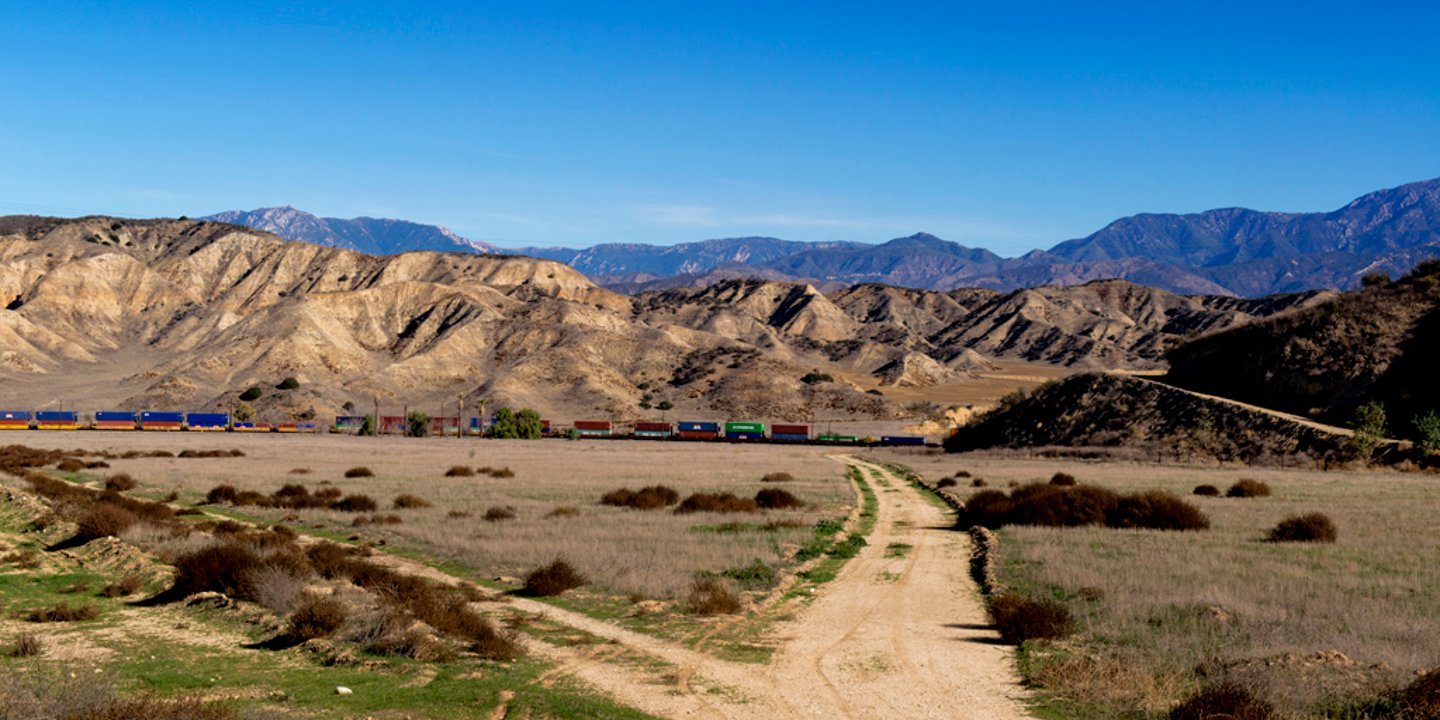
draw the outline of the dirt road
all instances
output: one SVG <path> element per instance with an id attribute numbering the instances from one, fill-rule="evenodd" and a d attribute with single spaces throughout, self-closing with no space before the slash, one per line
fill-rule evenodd
<path id="1" fill-rule="evenodd" d="M 1201 393 L 1147 377 L 1111 372 L 1130 379 L 1153 384 L 1171 390 L 1204 399 L 1225 404 L 1255 412 L 1290 421 L 1309 428 L 1326 433 L 1344 437 L 1354 436 L 1354 431 L 1350 429 L 1324 424 L 1306 417 L 1259 406 L 1220 396 Z"/>
<path id="2" fill-rule="evenodd" d="M 882 467 L 846 457 L 845 463 L 861 468 L 878 497 L 877 524 L 867 544 L 795 619 L 776 628 L 781 647 L 769 666 L 753 666 L 717 660 L 683 647 L 541 603 L 522 601 L 523 608 L 675 664 L 679 689 L 662 687 L 624 667 L 606 663 L 592 651 L 536 648 L 561 664 L 558 671 L 578 677 L 636 708 L 664 717 L 771 718 L 1026 718 L 1011 652 L 987 626 L 979 596 L 966 573 L 969 544 L 967 536 L 949 529 L 953 522 L 948 510 L 929 502 L 918 491 Z"/>

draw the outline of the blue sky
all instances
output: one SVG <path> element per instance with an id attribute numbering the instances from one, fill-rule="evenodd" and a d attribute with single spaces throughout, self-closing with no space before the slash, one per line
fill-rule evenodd
<path id="1" fill-rule="evenodd" d="M 507 246 L 686 241 L 743 235 L 877 242 L 921 230 L 1009 256 L 1092 232 L 1115 218 L 1138 212 L 1188 212 L 1233 205 L 1291 211 L 1330 210 L 1367 191 L 1440 175 L 1440 57 L 1434 53 L 1437 4 L 1221 3 L 865 3 L 397 3 L 363 2 L 270 3 L 113 2 L 45 3 L 0 1 L 4 46 L 0 59 L 0 213 L 178 216 L 287 204 L 326 216 L 388 216 L 446 225 L 466 236 Z"/>

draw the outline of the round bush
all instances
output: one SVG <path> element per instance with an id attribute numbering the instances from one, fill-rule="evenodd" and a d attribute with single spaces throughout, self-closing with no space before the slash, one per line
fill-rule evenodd
<path id="1" fill-rule="evenodd" d="M 787 509 L 804 507 L 804 502 L 788 491 L 776 488 L 768 488 L 758 491 L 754 499 L 757 506 L 764 509 Z"/>
<path id="2" fill-rule="evenodd" d="M 1061 486 L 1075 486 L 1077 482 L 1076 478 L 1071 474 L 1063 472 L 1057 472 L 1052 477 L 1050 481 L 1050 485 Z"/>
<path id="3" fill-rule="evenodd" d="M 1319 542 L 1334 543 L 1338 538 L 1338 530 L 1329 517 L 1322 513 L 1311 513 L 1300 516 L 1293 516 L 1282 521 L 1269 532 L 1268 540 L 1272 542 Z"/>
<path id="4" fill-rule="evenodd" d="M 1271 704 L 1255 696 L 1248 688 L 1227 682 L 1207 687 L 1171 711 L 1168 716 L 1169 720 L 1214 720 L 1221 717 L 1230 720 L 1276 720 L 1280 716 Z"/>
<path id="5" fill-rule="evenodd" d="M 340 629 L 349 615 L 344 604 L 332 598 L 312 597 L 304 602 L 290 617 L 287 624 L 287 630 L 290 635 L 301 640 L 307 640 L 328 637 Z"/>
<path id="6" fill-rule="evenodd" d="M 1197 496 L 1212 497 L 1217 497 L 1220 495 L 1220 491 L 1216 486 L 1208 484 L 1197 485 L 1193 490 L 1193 494 Z"/>
<path id="7" fill-rule="evenodd" d="M 1032 598 L 1014 593 L 1004 593 L 990 598 L 989 609 L 992 619 L 1003 640 L 1008 643 L 1018 645 L 1027 640 L 1055 640 L 1069 635 L 1074 629 L 1074 620 L 1067 607 L 1056 600 L 1045 598 Z"/>
<path id="8" fill-rule="evenodd" d="M 1163 491 L 1149 491 L 1121 497 L 1113 509 L 1107 513 L 1106 525 L 1116 528 L 1139 528 L 1180 531 L 1209 529 L 1210 525 L 1208 518 L 1196 508 L 1178 497 Z"/>
<path id="9" fill-rule="evenodd" d="M 583 586 L 587 581 L 574 567 L 562 559 L 557 559 L 548 565 L 540 567 L 528 574 L 525 579 L 524 590 L 527 594 L 546 597 L 558 595 L 566 591 Z"/>
<path id="10" fill-rule="evenodd" d="M 1266 497 L 1271 495 L 1271 488 L 1265 483 L 1251 479 L 1240 479 L 1227 490 L 1226 497 L 1241 498 Z"/>

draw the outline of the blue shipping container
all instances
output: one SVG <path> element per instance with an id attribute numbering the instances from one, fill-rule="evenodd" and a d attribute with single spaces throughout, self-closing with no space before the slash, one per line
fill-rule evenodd
<path id="1" fill-rule="evenodd" d="M 881 440 L 881 444 L 886 445 L 912 445 L 923 446 L 926 438 L 918 436 L 882 436 Z"/>
<path id="2" fill-rule="evenodd" d="M 7 420 L 22 420 L 27 421 L 31 419 L 31 413 L 27 411 L 0 411 L 0 419 Z"/>
<path id="3" fill-rule="evenodd" d="M 761 432 L 730 432 L 726 434 L 726 438 L 730 440 L 755 440 L 764 439 L 765 435 Z"/>
<path id="4" fill-rule="evenodd" d="M 176 412 L 146 411 L 141 413 L 141 420 L 144 422 L 154 422 L 179 423 L 184 421 L 184 413 Z"/>
<path id="5" fill-rule="evenodd" d="M 186 415 L 186 423 L 191 426 L 202 427 L 215 427 L 224 426 L 229 424 L 229 415 L 224 413 L 190 413 Z"/>
<path id="6" fill-rule="evenodd" d="M 809 436 L 804 434 L 793 434 L 777 433 L 772 435 L 772 440 L 784 442 L 806 442 L 809 440 Z"/>
<path id="7" fill-rule="evenodd" d="M 136 422 L 136 414 L 133 412 L 111 411 L 102 411 L 96 413 L 95 418 L 97 422 Z"/>
<path id="8" fill-rule="evenodd" d="M 714 432 L 718 433 L 720 429 L 720 424 L 716 422 L 706 422 L 682 421 L 678 423 L 679 430 L 685 432 Z"/>
<path id="9" fill-rule="evenodd" d="M 78 421 L 78 412 L 68 411 L 41 411 L 36 413 L 36 421 L 65 422 L 74 422 Z"/>

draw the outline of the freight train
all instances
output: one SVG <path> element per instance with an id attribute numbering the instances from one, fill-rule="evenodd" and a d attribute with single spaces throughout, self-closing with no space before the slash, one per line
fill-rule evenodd
<path id="1" fill-rule="evenodd" d="M 768 427 L 764 422 L 742 421 L 619 422 L 607 420 L 576 420 L 567 428 L 554 427 L 549 420 L 542 420 L 542 435 L 549 437 L 575 436 L 585 438 L 828 445 L 925 446 L 927 442 L 923 436 L 887 435 L 875 438 L 819 432 L 807 424 L 775 424 Z M 311 422 L 274 424 L 263 422 L 234 420 L 227 413 L 188 413 L 164 411 L 101 411 L 93 414 L 93 419 L 85 420 L 76 411 L 0 411 L 0 430 L 61 430 L 280 433 L 313 433 L 323 431 L 319 424 Z M 442 436 L 483 436 L 495 422 L 494 418 L 469 417 L 464 423 L 459 416 L 431 417 L 425 430 L 428 434 Z M 381 415 L 375 420 L 376 432 L 386 435 L 404 435 L 414 430 L 405 416 Z M 324 430 L 331 433 L 360 434 L 366 426 L 365 416 L 336 416 Z"/>

